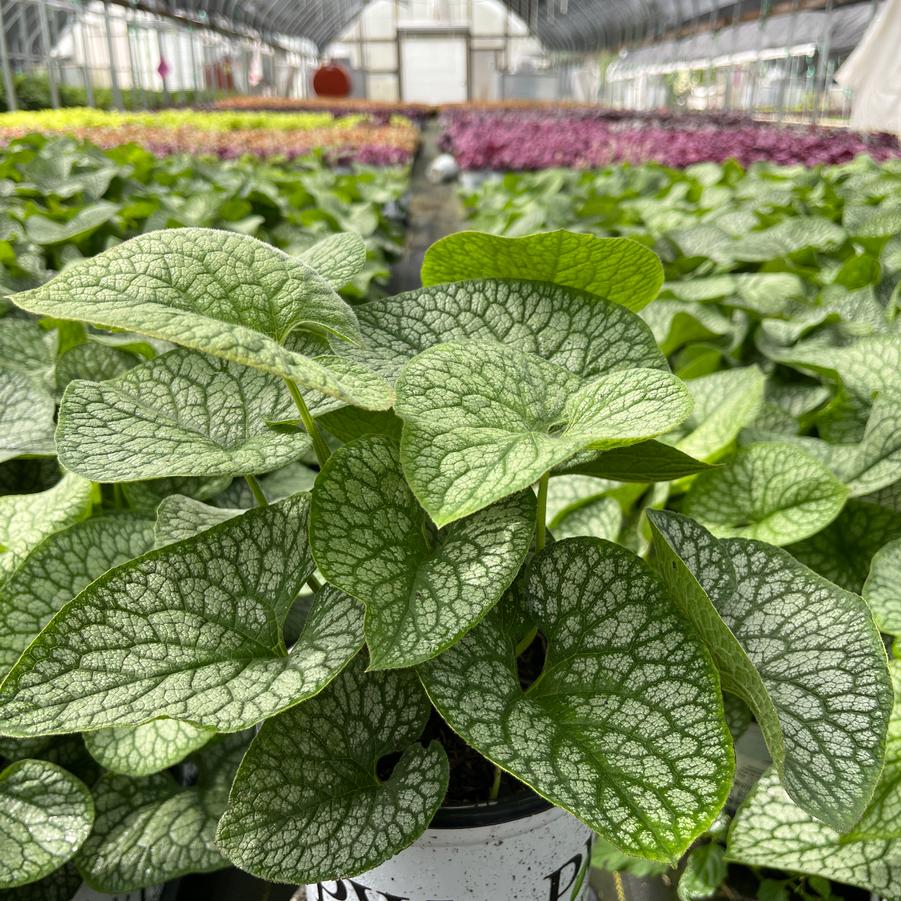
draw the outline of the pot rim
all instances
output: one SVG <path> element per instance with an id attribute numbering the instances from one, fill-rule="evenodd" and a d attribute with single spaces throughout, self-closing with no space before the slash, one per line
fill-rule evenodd
<path id="1" fill-rule="evenodd" d="M 442 805 L 437 811 L 428 828 L 436 830 L 476 828 L 511 822 L 538 814 L 553 808 L 552 804 L 529 789 L 523 789 L 501 800 L 467 804 L 458 804 Z"/>

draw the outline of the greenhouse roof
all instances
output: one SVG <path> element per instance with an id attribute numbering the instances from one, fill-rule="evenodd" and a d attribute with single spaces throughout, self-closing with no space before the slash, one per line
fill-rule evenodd
<path id="1" fill-rule="evenodd" d="M 615 63 L 608 75 L 614 77 L 640 72 L 659 73 L 685 68 L 686 64 L 726 64 L 758 58 L 809 55 L 828 38 L 832 52 L 845 52 L 856 46 L 871 20 L 872 12 L 869 3 L 834 9 L 830 14 L 820 11 L 801 11 L 796 16 L 788 15 L 774 16 L 764 20 L 746 22 L 714 32 L 703 32 L 682 40 L 662 42 L 651 47 L 643 47 L 627 53 Z"/>
<path id="2" fill-rule="evenodd" d="M 761 0 L 503 0 L 506 6 L 523 20 L 548 49 L 562 51 L 587 51 L 614 46 L 642 36 L 659 35 L 692 22 L 702 24 L 730 17 L 737 11 L 743 17 L 754 14 L 761 7 Z M 231 29 L 248 30 L 272 37 L 280 35 L 307 39 L 322 49 L 335 40 L 360 13 L 369 0 L 145 0 L 141 6 L 166 14 L 173 14 Z M 869 2 L 856 5 L 869 8 Z"/>

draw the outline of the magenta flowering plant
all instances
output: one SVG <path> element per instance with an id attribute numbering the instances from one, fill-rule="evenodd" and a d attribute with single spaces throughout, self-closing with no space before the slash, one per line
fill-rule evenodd
<path id="1" fill-rule="evenodd" d="M 901 145 L 896 138 L 887 135 L 865 136 L 843 129 L 767 125 L 733 116 L 662 115 L 658 114 L 612 116 L 579 109 L 564 108 L 552 110 L 450 110 L 443 113 L 444 131 L 441 147 L 453 154 L 464 169 L 487 170 L 538 170 L 557 166 L 585 169 L 621 162 L 632 163 L 657 162 L 667 166 L 682 167 L 701 162 L 723 162 L 731 158 L 744 166 L 760 161 L 811 166 L 846 162 L 863 153 L 880 160 L 901 156 Z"/>

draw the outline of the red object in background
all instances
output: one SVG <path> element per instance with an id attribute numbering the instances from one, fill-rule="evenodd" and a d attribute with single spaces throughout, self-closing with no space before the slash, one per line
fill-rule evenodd
<path id="1" fill-rule="evenodd" d="M 319 67 L 313 76 L 313 87 L 316 95 L 322 97 L 341 98 L 349 96 L 352 86 L 351 74 L 346 68 L 335 62 L 331 62 Z"/>

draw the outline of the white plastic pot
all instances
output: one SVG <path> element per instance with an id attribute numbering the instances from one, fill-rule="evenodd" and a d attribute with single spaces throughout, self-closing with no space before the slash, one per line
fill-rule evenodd
<path id="1" fill-rule="evenodd" d="M 589 901 L 595 897 L 587 882 L 593 834 L 590 829 L 565 811 L 551 807 L 537 797 L 529 795 L 489 805 L 441 809 L 429 829 L 414 844 L 381 866 L 356 877 L 306 886 L 306 901 L 502 901 Z"/>

